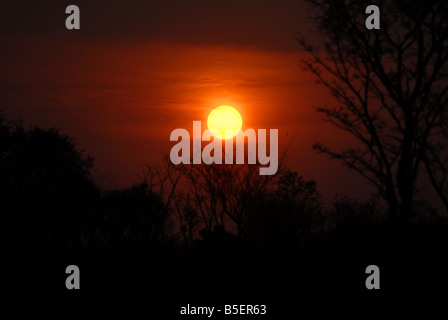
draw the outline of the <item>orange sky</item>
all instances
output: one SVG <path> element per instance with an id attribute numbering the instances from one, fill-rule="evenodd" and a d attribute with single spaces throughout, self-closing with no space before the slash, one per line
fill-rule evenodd
<path id="1" fill-rule="evenodd" d="M 322 156 L 315 155 L 310 146 L 317 141 L 325 141 L 342 146 L 345 138 L 340 132 L 323 122 L 313 107 L 328 103 L 328 94 L 323 88 L 316 86 L 314 78 L 299 68 L 301 52 L 276 52 L 248 46 L 222 45 L 184 45 L 159 42 L 129 45 L 96 44 L 92 43 L 80 45 L 75 41 L 49 41 L 45 46 L 45 39 L 23 38 L 16 51 L 11 53 L 16 63 L 4 65 L 2 84 L 15 90 L 2 90 L 1 105 L 7 104 L 10 117 L 22 117 L 26 122 L 44 126 L 55 126 L 75 137 L 76 141 L 97 159 L 97 168 L 106 186 L 124 186 L 137 180 L 140 169 L 145 163 L 157 161 L 160 153 L 170 149 L 169 135 L 176 127 L 191 130 L 193 120 L 202 120 L 204 125 L 208 114 L 213 107 L 224 104 L 235 106 L 243 116 L 243 128 L 279 129 L 281 142 L 289 141 L 296 134 L 290 153 L 290 165 L 306 177 L 318 180 L 324 194 L 332 194 L 343 187 L 349 192 L 358 189 L 345 183 L 346 169 L 334 171 L 338 165 Z M 27 46 L 35 48 L 33 58 L 29 58 Z"/>
<path id="2" fill-rule="evenodd" d="M 308 179 L 315 179 L 322 194 L 328 198 L 339 192 L 357 196 L 368 196 L 364 181 L 324 155 L 316 155 L 311 147 L 314 142 L 325 142 L 336 148 L 346 146 L 349 137 L 322 120 L 313 107 L 332 102 L 325 89 L 316 85 L 314 77 L 302 71 L 299 65 L 302 54 L 292 35 L 298 30 L 305 32 L 303 3 L 299 1 L 250 1 L 242 3 L 237 1 L 199 1 L 189 4 L 173 0 L 171 6 L 154 1 L 138 1 L 128 5 L 114 0 L 107 2 L 108 9 L 100 12 L 96 3 L 80 1 L 81 14 L 84 19 L 79 33 L 68 32 L 60 22 L 60 10 L 64 11 L 64 2 L 56 7 L 48 1 L 41 2 L 47 18 L 41 21 L 35 17 L 36 5 L 30 4 L 25 8 L 12 8 L 4 18 L 0 36 L 4 49 L 0 53 L 0 108 L 6 108 L 10 119 L 22 118 L 26 124 L 33 124 L 45 127 L 55 126 L 71 136 L 96 159 L 98 173 L 106 187 L 125 186 L 137 181 L 143 165 L 158 161 L 163 150 L 168 152 L 173 144 L 169 140 L 170 132 L 177 128 L 192 129 L 192 120 L 201 120 L 204 125 L 211 109 L 220 105 L 233 105 L 243 116 L 243 128 L 279 129 L 280 144 L 295 138 L 289 154 L 290 166 Z"/>

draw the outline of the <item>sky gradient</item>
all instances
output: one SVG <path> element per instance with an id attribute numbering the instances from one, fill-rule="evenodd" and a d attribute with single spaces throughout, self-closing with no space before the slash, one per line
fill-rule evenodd
<path id="1" fill-rule="evenodd" d="M 218 105 L 232 105 L 241 112 L 244 128 L 279 129 L 280 144 L 293 140 L 289 153 L 289 166 L 308 179 L 315 179 L 321 192 L 327 200 L 337 193 L 366 197 L 372 191 L 363 180 L 340 164 L 314 152 L 311 147 L 315 142 L 324 142 L 337 149 L 350 142 L 349 137 L 322 120 L 314 108 L 332 102 L 326 90 L 316 85 L 315 78 L 300 68 L 301 51 L 293 36 L 299 31 L 312 38 L 305 16 L 306 8 L 302 1 L 170 1 L 94 1 L 59 2 L 42 1 L 31 4 L 19 1 L 7 1 L 0 20 L 0 38 L 3 48 L 0 52 L 0 108 L 6 109 L 9 119 L 23 118 L 25 124 L 60 128 L 62 132 L 71 135 L 78 144 L 96 159 L 97 174 L 106 188 L 123 187 L 137 181 L 142 167 L 147 163 L 158 163 L 162 152 L 168 153 L 173 143 L 168 140 L 172 130 L 183 127 L 191 132 L 193 120 L 200 120 L 205 124 L 209 112 Z M 65 25 L 65 7 L 70 4 L 78 5 L 81 12 L 81 30 L 66 30 Z"/>

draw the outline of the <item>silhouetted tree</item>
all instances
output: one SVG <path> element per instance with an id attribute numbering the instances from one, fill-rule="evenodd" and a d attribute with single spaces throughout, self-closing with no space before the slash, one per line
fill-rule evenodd
<path id="1" fill-rule="evenodd" d="M 312 45 L 300 35 L 297 39 L 309 56 L 303 60 L 304 67 L 316 75 L 320 83 L 328 88 L 337 101 L 337 106 L 319 108 L 329 122 L 355 137 L 359 143 L 339 152 L 319 144 L 314 145 L 315 149 L 343 162 L 376 186 L 380 194 L 387 201 L 389 217 L 404 226 L 410 221 L 417 180 L 426 156 L 428 171 L 433 172 L 434 161 L 427 156 L 429 150 L 440 152 L 433 145 L 441 140 L 441 128 L 446 118 L 448 101 L 448 65 L 448 3 L 442 0 L 416 1 L 391 0 L 381 3 L 381 25 L 379 30 L 367 30 L 365 26 L 365 8 L 372 2 L 353 0 L 308 0 L 312 7 L 312 16 L 323 36 L 323 47 Z"/>
<path id="2" fill-rule="evenodd" d="M 448 212 L 448 147 L 447 149 L 448 132 L 444 130 L 442 133 L 444 135 L 443 138 L 433 142 L 428 147 L 423 160 L 425 165 L 426 171 L 431 182 L 438 195 L 442 201 L 444 205 L 447 212 Z"/>
<path id="3" fill-rule="evenodd" d="M 170 221 L 170 211 L 165 202 L 161 199 L 159 195 L 149 190 L 148 186 L 139 184 L 123 190 L 113 190 L 106 193 L 102 198 L 100 209 L 93 217 L 94 218 L 91 222 L 90 245 L 98 247 L 127 248 L 133 248 L 133 249 L 154 247 L 165 243 L 169 238 L 169 233 L 171 228 Z"/>
<path id="4" fill-rule="evenodd" d="M 142 186 L 144 186 L 151 192 L 157 195 L 164 203 L 167 209 L 179 225 L 174 227 L 179 229 L 183 244 L 187 246 L 191 245 L 199 224 L 199 220 L 196 212 L 190 204 L 186 195 L 190 189 L 189 186 L 182 185 L 183 179 L 183 173 L 180 167 L 173 165 L 168 155 L 163 155 L 161 165 L 148 165 L 143 169 Z"/>
<path id="5" fill-rule="evenodd" d="M 216 227 L 225 230 L 234 225 L 238 234 L 241 238 L 245 238 L 248 224 L 248 210 L 270 186 L 276 176 L 259 176 L 259 166 L 246 164 L 236 165 L 223 164 L 215 165 L 204 165 L 180 165 L 188 192 L 184 192 L 183 200 L 187 207 L 195 211 L 203 226 L 207 232 L 212 232 Z"/>
<path id="6" fill-rule="evenodd" d="M 43 247 L 79 246 L 86 211 L 95 204 L 99 197 L 99 192 L 91 176 L 93 159 L 77 149 L 72 139 L 66 135 L 60 134 L 57 129 L 43 129 L 36 127 L 25 129 L 20 122 L 10 122 L 3 120 L 0 124 L 0 168 L 1 228 L 2 245 L 9 247 L 19 246 L 45 248 Z"/>
<path id="7" fill-rule="evenodd" d="M 272 185 L 256 198 L 248 209 L 248 238 L 252 242 L 262 246 L 267 246 L 288 247 L 293 246 L 298 247 L 308 240 L 311 235 L 324 231 L 325 223 L 324 211 L 320 195 L 316 188 L 316 183 L 313 181 L 307 181 L 296 172 L 285 169 L 276 180 L 272 181 Z"/>

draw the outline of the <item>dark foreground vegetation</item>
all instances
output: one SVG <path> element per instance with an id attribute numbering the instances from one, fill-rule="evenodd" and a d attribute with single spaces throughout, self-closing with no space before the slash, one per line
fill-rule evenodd
<path id="1" fill-rule="evenodd" d="M 283 166 L 275 177 L 259 176 L 257 166 L 174 166 L 166 160 L 160 166 L 146 168 L 142 181 L 125 190 L 102 190 L 93 177 L 93 160 L 78 150 L 71 139 L 54 129 L 25 128 L 20 124 L 2 119 L 0 125 L 0 234 L 2 286 L 0 290 L 4 297 L 57 298 L 174 298 L 229 299 L 349 298 L 446 298 L 448 281 L 448 220 L 420 198 L 414 200 L 412 218 L 406 225 L 398 225 L 387 213 L 377 196 L 366 202 L 339 196 L 330 204 L 324 204 L 313 181 L 307 181 Z M 79 265 L 82 276 L 82 290 L 70 291 L 65 289 L 65 268 L 71 264 Z M 379 265 L 381 272 L 381 290 L 368 291 L 365 287 L 365 268 L 372 264 Z"/>

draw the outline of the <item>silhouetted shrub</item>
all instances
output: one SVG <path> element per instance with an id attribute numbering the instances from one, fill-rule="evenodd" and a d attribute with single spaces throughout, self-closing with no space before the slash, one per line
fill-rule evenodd
<path id="1" fill-rule="evenodd" d="M 42 248 L 68 246 L 78 246 L 86 212 L 92 207 L 99 196 L 99 192 L 92 178 L 91 174 L 93 159 L 79 151 L 70 137 L 59 133 L 57 129 L 44 129 L 33 127 L 26 129 L 19 123 L 13 123 L 3 120 L 0 124 L 0 186 L 1 208 L 1 241 L 3 246 L 10 247 L 37 247 Z"/>
<path id="2" fill-rule="evenodd" d="M 89 245 L 96 247 L 145 247 L 149 247 L 161 244 L 168 239 L 169 234 L 171 227 L 169 219 L 170 215 L 169 209 L 157 195 L 147 190 L 146 185 L 137 185 L 128 189 L 110 191 L 103 195 L 99 211 L 94 215 L 89 236 Z"/>

